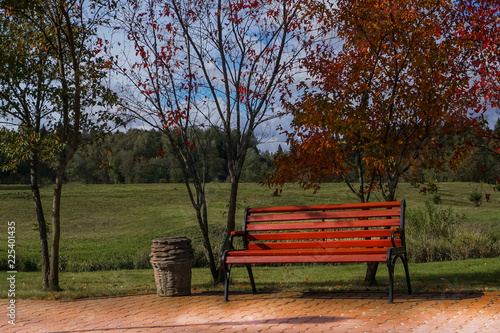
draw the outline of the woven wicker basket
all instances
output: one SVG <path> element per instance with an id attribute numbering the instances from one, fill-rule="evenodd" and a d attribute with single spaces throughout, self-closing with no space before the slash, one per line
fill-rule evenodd
<path id="1" fill-rule="evenodd" d="M 155 273 L 155 280 L 157 288 L 157 294 L 160 296 L 187 296 L 191 294 L 191 270 L 192 262 L 183 262 L 181 263 L 171 263 L 167 264 L 159 263 L 152 263 Z"/>
<path id="2" fill-rule="evenodd" d="M 174 238 L 161 238 L 153 240 L 153 244 L 151 248 L 151 263 L 154 269 L 158 296 L 186 296 L 191 294 L 191 270 L 194 257 L 190 239 L 183 237 L 176 237 Z"/>

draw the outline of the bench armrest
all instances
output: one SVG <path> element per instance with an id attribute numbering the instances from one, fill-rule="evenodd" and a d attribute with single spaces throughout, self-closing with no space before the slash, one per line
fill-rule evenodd
<path id="1" fill-rule="evenodd" d="M 404 228 L 398 228 L 394 230 L 393 230 L 391 234 L 391 240 L 393 247 L 397 247 L 395 243 L 395 239 L 396 235 L 399 235 L 400 240 L 401 238 L 402 246 L 405 246 L 405 239 Z"/>
<path id="2" fill-rule="evenodd" d="M 230 233 L 229 242 L 229 243 L 232 249 L 234 249 L 233 240 L 234 237 L 244 237 L 246 236 L 246 232 L 244 231 L 233 231 Z"/>

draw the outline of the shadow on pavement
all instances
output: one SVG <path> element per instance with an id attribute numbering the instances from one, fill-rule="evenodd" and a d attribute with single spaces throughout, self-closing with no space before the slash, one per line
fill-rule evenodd
<path id="1" fill-rule="evenodd" d="M 204 328 L 211 327 L 218 327 L 227 326 L 232 327 L 236 326 L 247 327 L 251 327 L 257 325 L 278 325 L 285 324 L 289 325 L 306 324 L 326 324 L 349 320 L 354 318 L 346 317 L 320 316 L 302 316 L 298 317 L 290 317 L 266 319 L 235 321 L 206 322 L 200 323 L 192 323 L 165 325 L 151 326 L 129 327 L 99 328 L 65 331 L 57 331 L 51 333 L 88 332 L 99 332 L 142 329 L 140 330 L 149 329 L 161 329 L 189 327 L 196 331 L 198 326 L 203 326 Z"/>
<path id="2" fill-rule="evenodd" d="M 460 300 L 480 298 L 484 296 L 484 292 L 415 292 L 410 295 L 405 292 L 394 292 L 394 301 L 423 300 Z M 296 296 L 300 298 L 323 299 L 361 299 L 388 300 L 388 292 L 374 292 L 370 291 L 362 292 L 357 291 L 355 292 L 329 292 L 327 293 L 305 292 Z"/>

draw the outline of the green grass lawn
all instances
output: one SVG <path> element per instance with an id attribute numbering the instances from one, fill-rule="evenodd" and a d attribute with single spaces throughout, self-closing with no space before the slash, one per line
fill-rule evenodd
<path id="1" fill-rule="evenodd" d="M 62 211 L 61 262 L 63 269 L 61 276 L 61 287 L 91 281 L 85 289 L 67 289 L 67 293 L 80 297 L 96 285 L 108 285 L 108 291 L 87 293 L 89 295 L 153 291 L 154 283 L 151 270 L 126 270 L 117 278 L 118 271 L 86 272 L 76 273 L 73 271 L 86 271 L 107 268 L 135 268 L 147 267 L 151 240 L 158 237 L 187 236 L 191 238 L 196 249 L 201 249 L 197 223 L 183 184 L 84 185 L 71 183 L 63 188 Z M 31 267 L 40 260 L 40 245 L 38 233 L 33 230 L 36 220 L 33 204 L 28 186 L 14 185 L 0 185 L 0 232 L 5 235 L 8 221 L 16 221 L 16 257 L 18 269 Z M 311 191 L 305 191 L 294 185 L 287 186 L 281 195 L 273 197 L 273 190 L 254 184 L 240 184 L 237 224 L 241 225 L 244 207 L 356 202 L 356 197 L 347 190 L 346 184 L 326 184 L 315 194 Z M 483 185 L 484 191 L 491 194 L 490 202 L 483 202 L 482 206 L 476 208 L 468 199 L 469 193 L 480 188 L 481 184 L 463 183 L 438 183 L 444 207 L 452 206 L 455 212 L 465 214 L 466 218 L 464 227 L 485 228 L 500 239 L 500 192 L 494 192 L 490 185 Z M 210 183 L 207 187 L 210 222 L 215 232 L 225 223 L 229 190 L 229 184 Z M 400 184 L 398 199 L 407 199 L 407 209 L 422 208 L 429 195 L 425 196 L 409 184 Z M 20 290 L 26 286 L 28 295 L 39 290 L 40 272 L 18 272 Z M 194 270 L 193 287 L 204 289 L 209 279 L 207 270 Z M 43 187 L 42 192 L 46 217 L 50 222 L 52 187 Z M 2 241 L 0 249 L 0 261 L 7 262 L 7 243 Z M 312 280 L 321 274 L 315 273 L 303 280 L 309 279 L 304 286 L 313 286 Z M 132 278 L 130 284 L 117 282 L 137 273 L 138 278 Z M 381 280 L 387 274 L 384 266 L 379 275 Z M 205 276 L 200 283 L 196 285 L 196 276 Z M 364 272 L 352 273 L 351 280 L 356 274 L 363 278 Z M 273 288 L 278 288 L 275 281 L 268 284 Z M 283 278 L 283 283 L 290 285 L 290 280 Z M 109 285 L 101 276 L 110 278 Z M 433 283 L 423 283 L 427 286 L 438 285 Z M 340 285 L 333 281 L 332 288 Z M 292 267 L 297 273 L 301 268 Z M 79 282 L 66 280 L 71 277 Z M 431 274 L 435 271 L 431 269 L 427 272 Z M 272 274 L 269 279 L 277 279 Z M 499 275 L 498 271 L 489 273 Z M 414 280 L 420 280 L 417 274 Z"/>
<path id="2" fill-rule="evenodd" d="M 41 277 L 39 272 L 20 272 L 16 274 L 16 298 L 25 299 L 69 299 L 133 294 L 156 293 L 154 272 L 151 268 L 141 270 L 122 270 L 73 273 L 75 272 L 62 272 L 60 277 L 61 292 L 42 292 L 41 287 Z M 363 263 L 354 265 L 316 265 L 294 266 L 288 265 L 273 267 L 254 267 L 254 275 L 258 291 L 265 292 L 290 291 L 305 292 L 366 291 L 367 287 L 362 284 L 366 267 Z M 500 258 L 489 258 L 458 261 L 414 264 L 409 265 L 410 276 L 413 292 L 469 292 L 500 291 Z M 195 268 L 192 271 L 192 292 L 216 291 L 222 294 L 224 289 L 222 284 L 216 285 L 212 283 L 209 269 Z M 232 271 L 232 279 L 231 292 L 252 292 L 246 268 L 236 266 Z M 373 291 L 388 291 L 389 280 L 386 265 L 380 265 L 377 279 L 380 286 L 368 288 Z M 395 272 L 395 292 L 407 292 L 403 266 L 398 262 Z M 0 272 L 0 298 L 6 298 L 8 289 L 7 272 Z"/>

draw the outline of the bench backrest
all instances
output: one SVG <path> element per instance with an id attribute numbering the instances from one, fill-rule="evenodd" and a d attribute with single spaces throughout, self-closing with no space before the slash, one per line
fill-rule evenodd
<path id="1" fill-rule="evenodd" d="M 252 208 L 246 207 L 243 229 L 246 233 L 245 246 L 248 250 L 267 249 L 355 248 L 382 247 L 392 247 L 391 234 L 396 228 L 404 228 L 405 201 L 365 203 L 274 207 Z M 395 241 L 395 246 L 401 246 L 404 241 L 400 236 Z"/>

